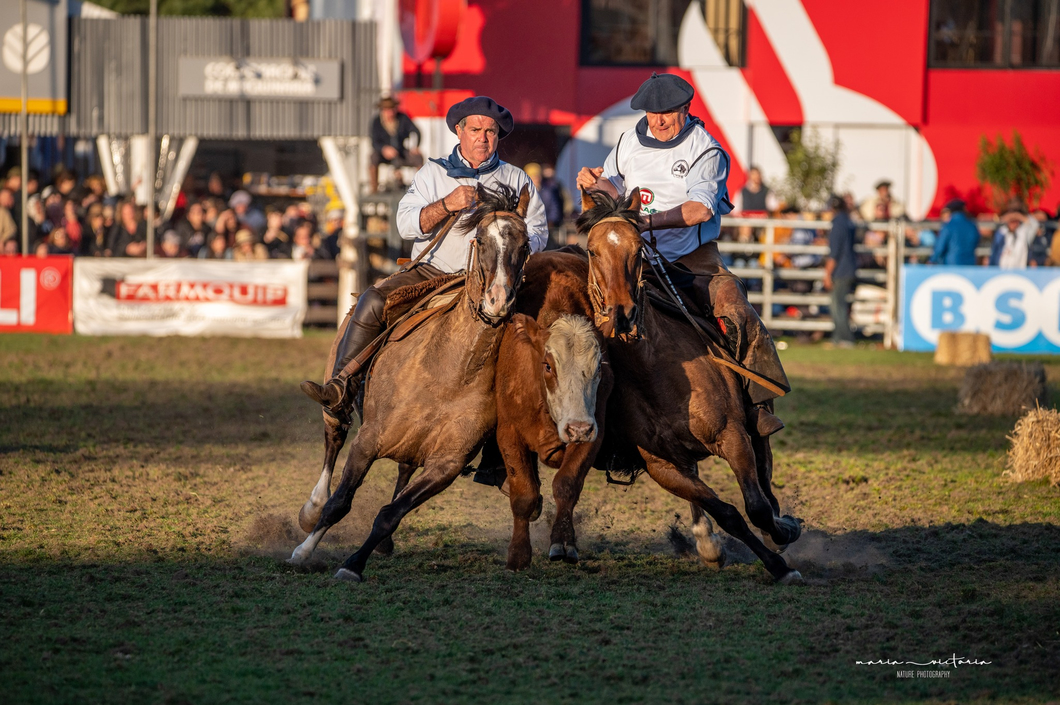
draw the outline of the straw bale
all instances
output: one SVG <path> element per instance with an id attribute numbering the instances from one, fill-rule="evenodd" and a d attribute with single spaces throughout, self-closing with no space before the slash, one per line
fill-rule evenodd
<path id="1" fill-rule="evenodd" d="M 989 335 L 969 332 L 944 331 L 940 334 L 934 358 L 936 364 L 942 365 L 967 367 L 991 362 L 991 343 Z"/>
<path id="2" fill-rule="evenodd" d="M 1029 411 L 1017 421 L 1012 434 L 1008 437 L 1012 444 L 1007 460 L 1007 468 L 1004 472 L 1004 476 L 1016 482 L 1034 481 L 1048 478 L 1052 486 L 1060 485 L 1060 413 L 1054 409 L 1035 408 Z"/>
<path id="3" fill-rule="evenodd" d="M 1041 363 L 1006 362 L 974 366 L 968 369 L 958 395 L 957 413 L 976 415 L 1019 415 L 1030 409 L 1047 403 L 1046 373 Z"/>

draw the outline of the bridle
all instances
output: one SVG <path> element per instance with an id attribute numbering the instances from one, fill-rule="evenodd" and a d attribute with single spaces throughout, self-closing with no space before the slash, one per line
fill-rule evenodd
<path id="1" fill-rule="evenodd" d="M 525 223 L 525 219 L 517 213 L 510 211 L 494 211 L 486 215 L 477 227 L 475 236 L 470 243 L 465 264 L 467 275 L 465 280 L 464 291 L 469 309 L 476 318 L 482 322 L 493 327 L 500 325 L 512 314 L 511 310 L 506 317 L 495 320 L 485 314 L 482 307 L 486 291 L 486 280 L 485 269 L 480 260 L 478 248 L 480 242 L 478 233 L 500 218 L 515 218 Z M 525 277 L 524 270 L 530 254 L 528 248 L 526 254 L 522 259 L 516 271 L 514 279 L 516 291 Z"/>
<path id="2" fill-rule="evenodd" d="M 598 282 L 595 270 L 593 266 L 593 255 L 591 249 L 587 248 L 589 263 L 588 290 L 591 305 L 593 309 L 594 321 L 598 328 L 610 320 L 611 316 L 604 313 L 607 307 L 602 290 Z M 640 339 L 640 323 L 643 315 L 645 290 L 643 276 L 644 259 L 638 249 L 636 280 L 636 291 L 634 296 L 636 308 L 635 316 L 629 320 L 634 333 L 618 334 L 626 339 Z M 604 218 L 593 226 L 594 230 L 601 225 L 608 222 L 619 222 L 629 225 L 633 225 L 628 219 L 617 216 L 610 216 Z M 613 327 L 612 336 L 617 335 Z"/>

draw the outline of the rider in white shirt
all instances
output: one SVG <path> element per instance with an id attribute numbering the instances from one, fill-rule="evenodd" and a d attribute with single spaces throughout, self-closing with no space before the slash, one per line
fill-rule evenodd
<path id="1" fill-rule="evenodd" d="M 476 96 L 456 104 L 448 111 L 446 123 L 460 141 L 447 159 L 433 159 L 418 171 L 397 209 L 397 226 L 402 238 L 415 241 L 412 252 L 414 258 L 427 247 L 449 216 L 474 206 L 477 186 L 494 187 L 501 182 L 518 191 L 529 186 L 530 198 L 526 222 L 532 253 L 542 251 L 547 243 L 548 232 L 543 204 L 528 176 L 521 169 L 500 160 L 497 152 L 498 142 L 513 130 L 514 120 L 510 112 L 488 97 Z M 333 415 L 341 416 L 351 387 L 349 380 L 358 376 L 360 369 L 354 361 L 358 354 L 382 333 L 384 326 L 383 313 L 387 295 L 400 287 L 462 270 L 465 265 L 468 246 L 476 233 L 463 233 L 459 221 L 431 253 L 407 271 L 397 273 L 369 288 L 359 297 L 350 322 L 338 346 L 332 378 L 323 387 L 309 380 L 300 385 L 303 391 Z"/>
<path id="2" fill-rule="evenodd" d="M 729 156 L 704 128 L 701 120 L 689 114 L 694 88 L 677 75 L 653 73 L 631 100 L 631 108 L 647 112 L 634 128 L 624 133 L 601 167 L 580 169 L 576 182 L 584 190 L 602 190 L 617 198 L 626 195 L 633 187 L 641 187 L 642 230 L 646 239 L 655 238 L 660 255 L 696 274 L 689 285 L 699 305 L 717 320 L 734 356 L 747 368 L 761 374 L 785 389 L 791 389 L 770 335 L 747 300 L 743 282 L 725 268 L 715 242 L 720 232 L 720 217 L 732 211 L 726 184 L 729 172 Z M 772 399 L 778 395 L 756 383 L 748 382 L 747 391 L 753 406 L 751 420 L 759 435 L 768 436 L 783 428 L 783 424 L 772 412 Z"/>

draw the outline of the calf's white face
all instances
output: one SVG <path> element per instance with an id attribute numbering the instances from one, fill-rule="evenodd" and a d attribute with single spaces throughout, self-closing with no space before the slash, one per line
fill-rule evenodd
<path id="1" fill-rule="evenodd" d="M 596 397 L 601 374 L 602 353 L 595 329 L 585 317 L 564 315 L 551 325 L 544 349 L 544 374 L 547 405 L 561 441 L 566 443 L 593 442 L 598 431 L 595 419 Z"/>

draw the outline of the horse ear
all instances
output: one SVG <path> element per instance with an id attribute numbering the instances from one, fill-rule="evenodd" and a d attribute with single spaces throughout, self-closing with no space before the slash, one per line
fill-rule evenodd
<path id="1" fill-rule="evenodd" d="M 581 190 L 581 197 L 582 211 L 583 213 L 588 211 L 595 207 L 595 203 L 592 198 L 589 192 L 585 190 Z"/>
<path id="2" fill-rule="evenodd" d="M 515 212 L 522 218 L 525 218 L 528 210 L 530 196 L 529 189 L 529 184 L 523 186 L 520 192 L 518 204 Z"/>
<path id="3" fill-rule="evenodd" d="M 641 208 L 642 203 L 640 195 L 640 187 L 635 187 L 630 194 L 631 198 L 630 209 L 639 212 Z"/>
<path id="4" fill-rule="evenodd" d="M 520 336 L 525 336 L 531 343 L 535 342 L 535 337 L 539 330 L 539 327 L 533 318 L 524 314 L 518 313 L 514 313 L 509 324 L 514 334 Z"/>

